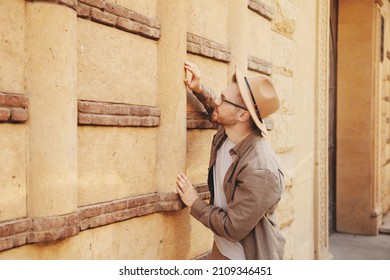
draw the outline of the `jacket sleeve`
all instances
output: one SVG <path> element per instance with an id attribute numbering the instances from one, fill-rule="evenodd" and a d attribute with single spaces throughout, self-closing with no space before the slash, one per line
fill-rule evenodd
<path id="1" fill-rule="evenodd" d="M 215 93 L 211 89 L 206 86 L 202 85 L 202 93 L 198 93 L 193 91 L 193 93 L 198 100 L 202 103 L 208 114 L 210 116 L 214 109 L 214 101 L 216 97 Z"/>
<path id="2" fill-rule="evenodd" d="M 209 204 L 198 198 L 191 207 L 191 215 L 213 231 L 217 235 L 224 237 L 231 241 L 240 241 L 249 233 L 267 212 L 270 209 L 281 199 L 281 192 L 279 185 L 279 179 L 270 170 L 247 170 L 237 177 L 235 192 L 232 200 L 228 203 L 226 211 L 219 207 Z M 226 187 L 235 187 L 230 185 Z"/>

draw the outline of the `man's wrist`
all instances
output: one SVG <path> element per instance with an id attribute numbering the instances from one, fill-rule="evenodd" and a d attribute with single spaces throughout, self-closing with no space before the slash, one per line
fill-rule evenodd
<path id="1" fill-rule="evenodd" d="M 193 92 L 197 93 L 198 94 L 202 94 L 203 89 L 203 85 L 201 83 L 200 85 L 200 89 L 193 90 Z"/>

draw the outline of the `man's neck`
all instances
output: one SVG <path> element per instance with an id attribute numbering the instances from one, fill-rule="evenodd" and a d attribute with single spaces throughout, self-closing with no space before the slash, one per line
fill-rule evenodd
<path id="1" fill-rule="evenodd" d="M 224 127 L 225 131 L 228 137 L 233 143 L 237 144 L 247 137 L 252 131 L 251 129 L 250 129 L 246 126 L 238 125 L 234 125 L 236 126 Z"/>

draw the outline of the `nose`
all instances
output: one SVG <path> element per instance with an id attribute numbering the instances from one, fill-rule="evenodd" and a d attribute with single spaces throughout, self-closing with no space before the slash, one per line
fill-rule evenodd
<path id="1" fill-rule="evenodd" d="M 217 106 L 219 106 L 223 103 L 221 102 L 222 100 L 221 96 L 217 96 L 214 100 L 214 104 Z"/>

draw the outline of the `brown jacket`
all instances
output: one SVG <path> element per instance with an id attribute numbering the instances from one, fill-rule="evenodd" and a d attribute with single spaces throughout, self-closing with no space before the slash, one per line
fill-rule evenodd
<path id="1" fill-rule="evenodd" d="M 284 177 L 275 154 L 266 139 L 261 136 L 259 131 L 255 130 L 230 151 L 233 161 L 226 174 L 223 185 L 227 201 L 227 210 L 214 206 L 213 167 L 216 160 L 217 151 L 223 143 L 227 136 L 223 128 L 219 128 L 213 139 L 209 167 L 209 175 L 208 182 L 211 194 L 210 205 L 199 198 L 193 203 L 190 214 L 216 234 L 226 238 L 231 241 L 238 241 L 242 244 L 247 259 L 283 259 L 285 241 L 277 227 L 273 215 L 284 188 Z"/>

